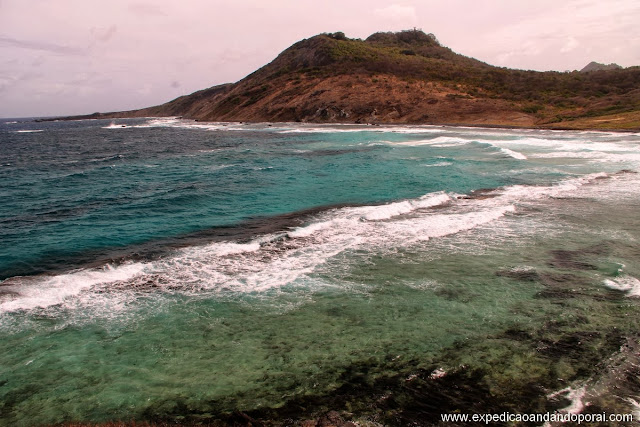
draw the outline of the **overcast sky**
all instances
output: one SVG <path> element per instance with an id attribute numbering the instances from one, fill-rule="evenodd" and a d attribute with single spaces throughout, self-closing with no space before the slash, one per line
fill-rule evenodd
<path id="1" fill-rule="evenodd" d="M 350 38 L 365 38 L 375 31 L 396 31 L 416 27 L 435 34 L 441 43 L 457 52 L 496 65 L 514 68 L 559 71 L 579 69 L 592 60 L 606 63 L 615 62 L 623 66 L 640 65 L 640 0 L 353 0 L 108 0 L 0 0 L 0 117 L 25 117 L 80 114 L 131 109 L 159 104 L 184 94 L 225 82 L 234 82 L 269 62 L 280 52 L 295 42 L 319 33 L 342 31 Z"/>

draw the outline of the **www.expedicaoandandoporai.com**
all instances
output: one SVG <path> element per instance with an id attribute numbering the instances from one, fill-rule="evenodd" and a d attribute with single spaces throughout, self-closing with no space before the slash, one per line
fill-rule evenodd
<path id="1" fill-rule="evenodd" d="M 504 412 L 499 414 L 476 414 L 454 413 L 441 414 L 441 421 L 455 423 L 470 423 L 468 422 L 489 424 L 496 423 L 567 423 L 569 422 L 577 424 L 623 422 L 621 423 L 634 422 L 634 414 L 626 414 L 590 413 L 586 414 L 580 413 L 567 413 L 551 412 L 543 413 L 523 414 Z"/>

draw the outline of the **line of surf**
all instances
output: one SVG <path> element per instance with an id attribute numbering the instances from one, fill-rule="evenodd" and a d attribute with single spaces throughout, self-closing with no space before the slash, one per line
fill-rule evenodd
<path id="1" fill-rule="evenodd" d="M 70 300 L 89 294 L 95 289 L 105 292 L 128 287 L 143 288 L 152 282 L 154 290 L 197 294 L 203 292 L 259 292 L 288 285 L 303 286 L 318 279 L 313 274 L 333 257 L 356 250 L 393 250 L 470 230 L 497 220 L 516 211 L 519 202 L 568 194 L 585 185 L 609 176 L 605 174 L 593 174 L 565 180 L 550 186 L 513 186 L 496 189 L 478 197 L 444 193 L 431 193 L 418 198 L 379 205 L 335 208 L 318 213 L 304 225 L 266 234 L 243 241 L 220 241 L 178 249 L 149 262 L 125 262 L 119 265 L 106 265 L 101 268 L 89 268 L 50 276 L 14 277 L 1 283 L 0 313 L 63 305 Z M 618 286 L 628 286 L 626 282 Z"/>

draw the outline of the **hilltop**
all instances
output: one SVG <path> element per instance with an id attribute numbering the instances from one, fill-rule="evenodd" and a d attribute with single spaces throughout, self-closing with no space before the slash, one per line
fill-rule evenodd
<path id="1" fill-rule="evenodd" d="M 589 72 L 593 71 L 612 70 L 621 69 L 624 68 L 619 65 L 614 63 L 608 64 L 599 63 L 594 61 L 592 61 L 579 71 L 582 72 Z"/>
<path id="2" fill-rule="evenodd" d="M 216 86 L 181 97 L 162 105 L 128 112 L 97 114 L 82 117 L 104 117 L 180 116 L 201 121 L 290 121 L 309 122 L 461 124 L 536 127 L 640 129 L 640 67 L 598 70 L 587 72 L 542 72 L 518 70 L 496 67 L 456 53 L 439 43 L 434 35 L 414 29 L 395 33 L 376 33 L 364 40 L 347 38 L 343 33 L 322 34 L 297 42 L 277 56 L 273 61 L 236 83 Z"/>

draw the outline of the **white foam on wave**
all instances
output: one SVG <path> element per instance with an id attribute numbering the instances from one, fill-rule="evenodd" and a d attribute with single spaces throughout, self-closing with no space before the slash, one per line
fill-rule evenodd
<path id="1" fill-rule="evenodd" d="M 553 137 L 547 138 L 527 136 L 521 132 L 503 133 L 477 132 L 463 133 L 459 131 L 455 133 L 442 131 L 441 135 L 431 139 L 387 143 L 398 146 L 420 146 L 425 145 L 437 147 L 451 147 L 474 143 L 498 149 L 501 153 L 519 160 L 525 160 L 533 158 L 571 158 L 622 163 L 631 163 L 640 164 L 640 141 L 635 136 L 626 134 L 622 136 L 618 134 L 611 136 L 607 134 L 598 135 L 594 134 L 584 135 L 569 133 L 563 138 Z"/>
<path id="2" fill-rule="evenodd" d="M 225 169 L 227 168 L 236 166 L 236 164 L 221 164 L 217 165 L 211 165 L 206 167 L 207 170 L 211 171 L 215 171 Z"/>
<path id="3" fill-rule="evenodd" d="M 445 193 L 434 193 L 425 195 L 417 199 L 393 203 L 385 205 L 371 207 L 367 208 L 363 215 L 363 218 L 371 221 L 387 219 L 414 211 L 418 209 L 424 209 L 442 205 L 452 201 L 452 197 Z"/>
<path id="4" fill-rule="evenodd" d="M 593 151 L 556 151 L 558 152 L 541 153 L 535 154 L 530 157 L 553 159 L 557 158 L 564 159 L 585 159 L 594 162 L 628 163 L 638 165 L 640 165 L 640 152 L 630 152 L 624 153 L 616 152 L 612 153 Z"/>
<path id="5" fill-rule="evenodd" d="M 569 133 L 565 138 L 546 138 L 532 137 L 518 138 L 510 140 L 501 140 L 496 142 L 512 145 L 525 145 L 533 147 L 538 147 L 558 149 L 569 151 L 579 151 L 583 150 L 600 151 L 620 151 L 637 150 L 640 141 L 631 134 L 616 134 L 590 135 L 591 139 L 579 134 L 573 135 Z"/>
<path id="6" fill-rule="evenodd" d="M 443 167 L 450 166 L 454 163 L 446 161 L 440 161 L 442 162 L 438 162 L 431 164 L 425 164 L 422 166 L 427 167 Z"/>
<path id="7" fill-rule="evenodd" d="M 303 125 L 277 130 L 278 133 L 287 134 L 312 133 L 347 133 L 366 132 L 387 133 L 410 134 L 420 134 L 443 133 L 442 127 L 435 127 L 427 125 L 417 126 L 374 126 L 362 124 L 361 125 L 347 124 L 332 124 L 325 126 L 315 126 Z"/>
<path id="8" fill-rule="evenodd" d="M 479 211 L 449 214 L 438 214 L 430 215 L 419 218 L 412 218 L 394 223 L 394 232 L 397 237 L 401 237 L 402 241 L 409 242 L 427 241 L 430 239 L 448 236 L 473 229 L 477 227 L 494 221 L 501 218 L 506 214 L 516 212 L 515 205 L 504 205 L 485 209 Z"/>
<path id="9" fill-rule="evenodd" d="M 438 195 L 412 201 L 408 204 L 401 203 L 374 207 L 343 208 L 327 212 L 309 225 L 295 229 L 287 233 L 285 242 L 294 249 L 281 252 L 271 252 L 264 263 L 263 249 L 268 250 L 279 247 L 275 242 L 271 245 L 264 245 L 255 256 L 262 256 L 263 263 L 243 263 L 243 270 L 254 269 L 250 274 L 226 282 L 227 287 L 233 285 L 244 290 L 262 291 L 295 283 L 300 278 L 313 281 L 312 273 L 337 255 L 354 250 L 387 250 L 426 241 L 432 238 L 442 237 L 473 229 L 478 226 L 495 220 L 516 209 L 512 206 L 502 206 L 456 214 L 437 214 L 430 209 L 420 213 L 420 207 L 435 206 L 445 200 L 446 195 Z M 405 216 L 411 212 L 411 216 Z"/>
<path id="10" fill-rule="evenodd" d="M 532 137 L 515 137 L 517 138 L 509 139 L 481 140 L 479 141 L 482 142 L 492 143 L 499 146 L 506 145 L 513 146 L 511 145 L 520 146 L 545 147 L 557 147 L 571 142 L 571 140 L 565 139 L 544 138 Z"/>
<path id="11" fill-rule="evenodd" d="M 423 146 L 427 145 L 439 147 L 447 147 L 452 146 L 465 145 L 470 143 L 473 141 L 459 137 L 447 136 L 438 136 L 438 137 L 431 139 L 397 142 L 387 142 L 392 145 L 403 146 Z"/>
<path id="12" fill-rule="evenodd" d="M 248 243 L 224 242 L 219 242 L 196 248 L 198 249 L 190 248 L 185 249 L 181 252 L 186 255 L 193 254 L 195 249 L 199 255 L 216 256 L 225 256 L 258 251 L 260 248 L 260 241 L 253 241 Z"/>
<path id="13" fill-rule="evenodd" d="M 513 158 L 520 160 L 526 160 L 527 158 L 524 154 L 505 148 L 500 148 L 501 152 Z"/>
<path id="14" fill-rule="evenodd" d="M 204 124 L 185 120 L 173 117 L 174 118 L 163 118 L 153 119 L 143 124 L 135 126 L 140 128 L 163 127 L 169 127 L 186 128 L 197 129 L 214 130 L 224 126 L 213 123 L 206 123 Z"/>
<path id="15" fill-rule="evenodd" d="M 496 148 L 505 155 L 518 160 L 556 158 L 567 158 L 586 159 L 592 162 L 600 160 L 611 162 L 640 164 L 640 141 L 637 134 L 627 134 L 588 132 L 569 132 L 535 131 L 536 137 L 531 130 L 499 130 L 484 128 L 447 127 L 423 125 L 397 125 L 375 126 L 344 124 L 318 125 L 283 123 L 273 125 L 224 122 L 196 122 L 175 117 L 149 118 L 146 123 L 130 126 L 139 128 L 160 127 L 168 127 L 217 131 L 253 131 L 257 130 L 281 133 L 319 133 L 323 134 L 363 132 L 390 133 L 401 135 L 430 135 L 429 139 L 402 141 L 374 141 L 365 144 L 385 144 L 402 147 L 432 146 L 436 148 L 454 147 L 474 143 Z M 113 123 L 105 128 L 120 129 L 124 126 Z"/>
<path id="16" fill-rule="evenodd" d="M 560 139 L 525 138 L 514 140 L 494 142 L 495 146 L 507 149 L 517 147 L 527 149 L 527 158 L 534 159 L 584 159 L 590 163 L 597 162 L 626 163 L 632 165 L 640 165 L 640 142 L 635 137 L 628 135 L 618 135 L 614 138 L 607 135 L 589 135 L 579 136 L 574 134 L 572 138 Z"/>
<path id="17" fill-rule="evenodd" d="M 102 269 L 83 270 L 52 276 L 43 276 L 31 278 L 14 278 L 4 282 L 2 289 L 18 295 L 20 297 L 0 303 L 0 312 L 9 312 L 19 310 L 28 310 L 38 308 L 45 308 L 50 306 L 64 303 L 67 299 L 77 296 L 82 292 L 96 285 L 130 280 L 144 272 L 148 265 L 143 263 L 129 263 L 118 266 L 105 265 Z"/>
<path id="18" fill-rule="evenodd" d="M 348 219 L 331 219 L 331 220 L 316 222 L 306 226 L 299 227 L 287 233 L 288 236 L 294 238 L 299 238 L 308 237 L 319 231 L 339 226 L 340 222 L 348 221 Z"/>
<path id="19" fill-rule="evenodd" d="M 527 139 L 505 139 L 499 140 L 486 137 L 491 135 L 465 134 L 458 133 L 455 135 L 442 135 L 431 139 L 397 142 L 386 142 L 395 146 L 413 147 L 418 146 L 432 146 L 438 148 L 456 147 L 471 144 L 479 144 L 487 148 L 491 147 L 497 149 L 503 154 L 518 160 L 527 160 L 527 155 L 519 151 L 514 150 L 512 146 L 520 144 L 525 146 L 530 145 L 530 141 L 526 142 Z"/>
<path id="20" fill-rule="evenodd" d="M 350 128 L 344 128 L 334 127 L 334 126 L 325 128 L 317 127 L 296 128 L 282 129 L 277 131 L 277 133 L 286 134 L 315 133 L 321 133 L 325 134 L 332 133 L 342 133 L 365 132 L 383 132 L 385 131 L 379 128 L 367 127 L 363 124 L 362 127 Z"/>
<path id="21" fill-rule="evenodd" d="M 130 128 L 133 126 L 122 124 L 118 124 L 114 122 L 111 122 L 108 126 L 104 126 L 101 128 L 106 129 L 117 129 Z"/>
<path id="22" fill-rule="evenodd" d="M 37 130 L 21 130 L 11 131 L 14 133 L 37 133 L 45 131 L 41 129 Z"/>
<path id="23" fill-rule="evenodd" d="M 632 297 L 640 297 L 640 280 L 634 277 L 627 275 L 623 275 L 612 279 L 608 279 L 604 280 L 603 284 L 609 288 L 620 291 L 626 292 L 627 296 Z"/>
<path id="24" fill-rule="evenodd" d="M 548 186 L 515 185 L 496 190 L 490 193 L 500 199 L 516 202 L 520 200 L 537 200 L 543 198 L 559 197 L 571 193 L 585 185 L 590 184 L 599 179 L 603 179 L 611 177 L 606 173 L 595 173 L 579 177 L 566 179 L 555 184 Z"/>
<path id="25" fill-rule="evenodd" d="M 640 419 L 640 402 L 632 398 L 626 398 L 628 399 L 624 399 L 629 403 L 630 403 L 633 409 L 633 415 L 635 420 L 636 420 Z"/>
<path id="26" fill-rule="evenodd" d="M 381 205 L 366 206 L 351 208 L 343 208 L 334 212 L 331 219 L 315 222 L 311 224 L 297 228 L 289 232 L 288 235 L 295 238 L 303 237 L 307 237 L 317 232 L 331 228 L 343 228 L 347 231 L 350 227 L 354 227 L 363 221 L 375 221 L 386 220 L 418 210 L 443 205 L 453 200 L 452 196 L 445 193 L 440 192 L 425 195 L 417 199 L 407 200 Z"/>
<path id="27" fill-rule="evenodd" d="M 548 397 L 553 399 L 561 395 L 566 399 L 570 401 L 570 405 L 566 407 L 559 410 L 559 412 L 570 414 L 577 414 L 581 413 L 584 409 L 586 405 L 584 402 L 584 399 L 587 393 L 586 386 L 587 385 L 583 385 L 577 388 L 567 387 L 551 394 Z"/>
<path id="28" fill-rule="evenodd" d="M 415 208 L 410 201 L 401 201 L 403 202 L 398 202 L 371 209 L 371 211 L 363 215 L 364 219 L 369 220 L 380 220 L 387 219 L 413 211 Z"/>
<path id="29" fill-rule="evenodd" d="M 640 152 L 640 145 L 621 142 L 606 142 L 590 141 L 580 146 L 584 150 L 594 151 L 611 152 Z"/>
<path id="30" fill-rule="evenodd" d="M 160 118 L 150 118 L 144 123 L 130 126 L 126 125 L 119 125 L 113 123 L 103 128 L 108 129 L 117 129 L 125 127 L 138 128 L 169 128 L 192 129 L 215 131 L 224 131 L 243 130 L 248 129 L 240 123 L 228 122 L 198 122 L 177 117 L 164 117 Z"/>
<path id="31" fill-rule="evenodd" d="M 302 235 L 294 238 L 286 235 L 267 235 L 246 244 L 243 248 L 231 246 L 233 250 L 226 253 L 222 244 L 209 245 L 202 247 L 196 247 L 155 263 L 156 270 L 164 275 L 166 283 L 163 287 L 193 295 L 201 295 L 208 292 L 239 292 L 244 293 L 261 292 L 296 284 L 299 278 L 304 278 L 306 287 L 313 278 L 309 276 L 320 265 L 341 252 L 353 242 L 355 236 L 345 233 L 335 238 L 317 239 L 311 244 L 306 244 L 308 236 Z M 341 228 L 326 229 L 330 233 Z"/>
<path id="32" fill-rule="evenodd" d="M 265 269 L 255 273 L 246 279 L 246 283 L 261 290 L 290 283 L 303 276 L 309 279 L 309 274 L 333 257 L 346 251 L 363 249 L 372 250 L 387 250 L 426 241 L 432 238 L 442 237 L 473 229 L 478 226 L 495 220 L 516 209 L 512 206 L 502 206 L 471 212 L 438 214 L 430 209 L 418 214 L 420 208 L 415 208 L 422 203 L 422 207 L 437 206 L 436 202 L 444 202 L 446 194 L 412 201 L 412 210 L 408 212 L 410 206 L 399 203 L 394 206 L 347 208 L 339 209 L 328 213 L 306 227 L 300 227 L 288 233 L 289 241 L 297 249 L 280 254 L 276 260 Z M 416 213 L 409 216 L 405 216 L 410 212 Z"/>

